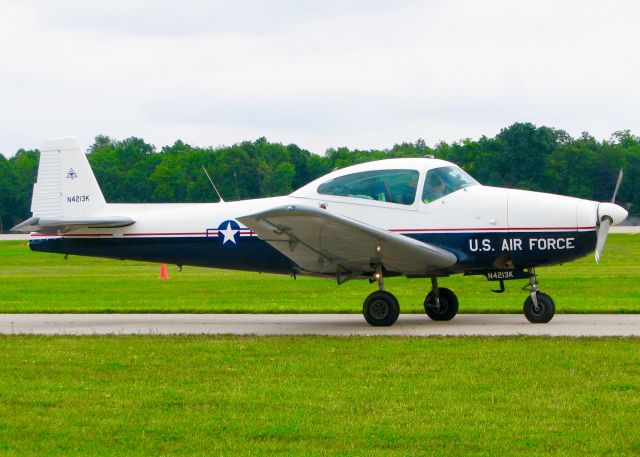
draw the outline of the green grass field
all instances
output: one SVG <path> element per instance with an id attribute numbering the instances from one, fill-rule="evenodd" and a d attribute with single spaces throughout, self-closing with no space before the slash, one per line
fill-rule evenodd
<path id="1" fill-rule="evenodd" d="M 171 280 L 158 280 L 159 265 L 153 264 L 71 256 L 65 261 L 62 255 L 30 252 L 26 241 L 0 241 L 0 312 L 247 312 L 272 313 L 333 312 L 360 313 L 363 299 L 377 287 L 365 281 L 352 281 L 338 287 L 334 281 L 311 278 L 293 278 L 284 276 L 187 267 L 180 274 L 175 267 L 170 267 Z M 611 234 L 601 264 L 596 266 L 592 256 L 565 265 L 538 270 L 541 289 L 553 297 L 558 313 L 613 312 L 640 313 L 640 235 Z M 527 281 L 506 281 L 507 293 L 494 295 L 489 289 L 499 286 L 494 282 L 488 282 L 482 277 L 463 277 L 459 275 L 441 280 L 440 284 L 455 291 L 460 300 L 460 313 L 492 312 L 520 313 L 526 294 L 520 289 Z M 386 289 L 397 295 L 403 312 L 423 312 L 422 303 L 431 284 L 426 279 L 390 278 L 386 282 Z"/>
<path id="2" fill-rule="evenodd" d="M 0 456 L 45 455 L 363 455 L 638 455 L 640 451 L 640 338 L 393 338 L 173 336 L 44 337 L 0 335 Z M 362 298 L 375 288 L 364 281 L 337 286 L 331 281 L 185 267 L 182 273 L 170 268 L 171 280 L 158 280 L 158 265 L 35 253 L 29 251 L 26 242 L 0 242 L 0 312 L 360 312 Z M 600 267 L 590 259 L 539 271 L 543 289 L 555 297 L 558 312 L 640 312 L 640 235 L 612 235 Z M 507 282 L 508 292 L 499 296 L 488 291 L 494 284 L 477 277 L 444 279 L 441 285 L 453 288 L 461 299 L 461 312 L 521 312 L 523 281 Z M 391 279 L 386 287 L 398 295 L 403 311 L 422 312 L 421 302 L 429 284 L 426 280 Z"/>
<path id="3" fill-rule="evenodd" d="M 638 455 L 640 451 L 640 339 L 460 338 L 196 337 L 131 336 L 125 337 L 63 337 L 1 336 L 0 341 L 0 456 L 44 455 L 365 455 Z"/>

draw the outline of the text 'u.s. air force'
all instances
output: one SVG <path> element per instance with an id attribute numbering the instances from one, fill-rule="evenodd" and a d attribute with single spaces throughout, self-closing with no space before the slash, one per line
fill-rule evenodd
<path id="1" fill-rule="evenodd" d="M 530 238 L 525 240 L 518 238 L 506 238 L 500 241 L 496 242 L 501 252 L 508 252 L 530 250 L 528 251 L 561 250 L 569 250 L 575 248 L 575 237 L 548 238 Z M 485 238 L 480 239 L 472 237 L 469 241 L 469 250 L 472 252 L 488 252 L 497 250 L 491 239 Z"/>

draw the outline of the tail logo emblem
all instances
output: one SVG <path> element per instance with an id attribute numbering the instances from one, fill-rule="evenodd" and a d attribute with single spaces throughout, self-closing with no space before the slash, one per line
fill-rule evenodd
<path id="1" fill-rule="evenodd" d="M 70 168 L 69 172 L 67 173 L 66 178 L 73 180 L 77 178 L 78 178 L 78 176 L 76 172 L 75 172 L 73 168 Z"/>

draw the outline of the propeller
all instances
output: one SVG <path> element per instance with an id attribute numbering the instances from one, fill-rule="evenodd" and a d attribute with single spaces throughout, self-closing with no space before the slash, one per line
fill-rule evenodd
<path id="1" fill-rule="evenodd" d="M 598 224 L 597 235 L 597 239 L 595 253 L 595 257 L 596 263 L 599 263 L 605 246 L 609 230 L 612 225 L 616 225 L 622 222 L 628 215 L 627 211 L 618 205 L 615 204 L 615 199 L 623 177 L 623 170 L 620 169 L 613 195 L 610 203 L 599 203 L 597 211 Z"/>
<path id="2" fill-rule="evenodd" d="M 604 216 L 600 222 L 599 226 L 597 230 L 597 239 L 595 253 L 595 257 L 596 263 L 599 263 L 605 246 L 610 226 L 611 226 L 612 220 L 609 216 Z"/>
<path id="3" fill-rule="evenodd" d="M 615 188 L 611 202 L 611 203 L 615 203 L 615 199 L 620 186 L 621 182 L 623 178 L 623 169 L 621 168 L 618 176 Z"/>

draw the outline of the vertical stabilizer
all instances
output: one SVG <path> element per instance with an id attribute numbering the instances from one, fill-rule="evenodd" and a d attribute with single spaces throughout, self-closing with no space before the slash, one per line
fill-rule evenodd
<path id="1" fill-rule="evenodd" d="M 45 141 L 41 150 L 37 181 L 34 187 L 31 209 L 34 217 L 57 219 L 70 219 L 91 216 L 105 207 L 106 203 L 86 156 L 76 137 L 67 137 Z"/>

